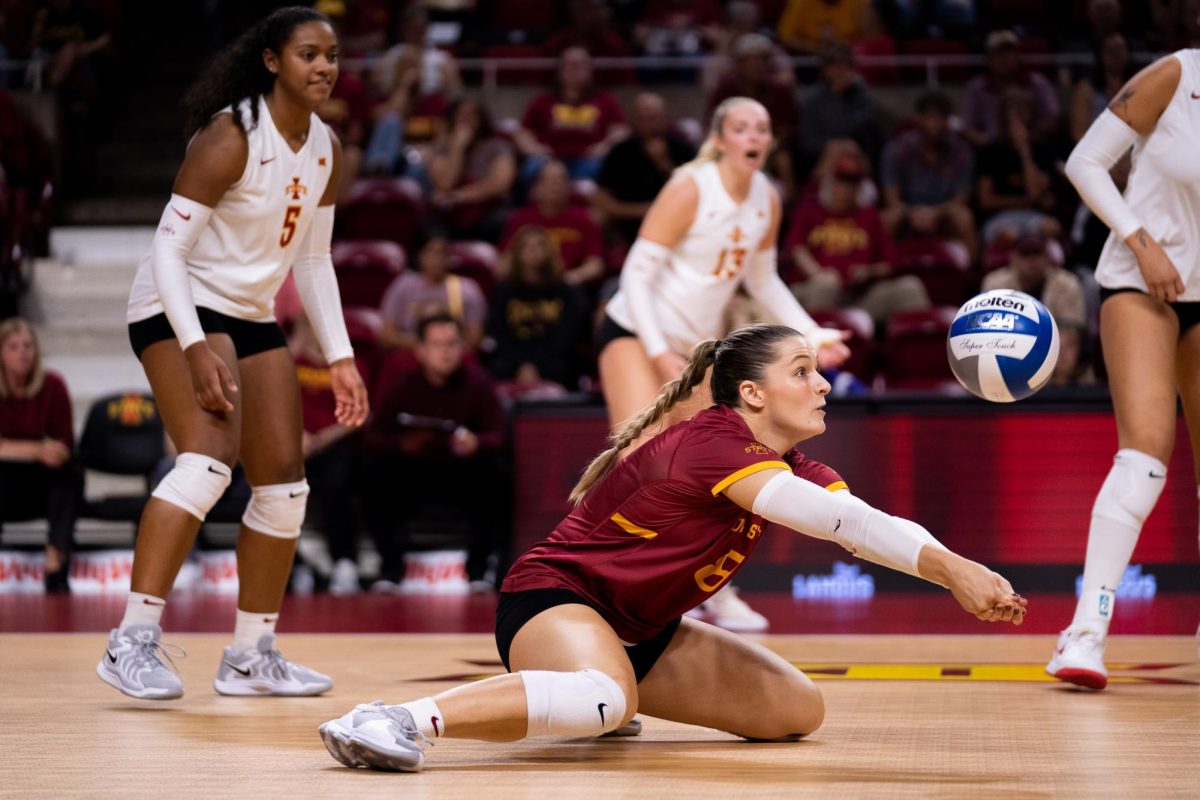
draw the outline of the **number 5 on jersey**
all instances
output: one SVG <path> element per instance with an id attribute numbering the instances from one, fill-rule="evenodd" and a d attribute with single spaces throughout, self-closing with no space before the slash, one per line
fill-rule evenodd
<path id="1" fill-rule="evenodd" d="M 287 206 L 279 243 L 281 247 L 286 247 L 292 240 L 296 231 L 297 221 L 302 209 L 299 205 Z"/>

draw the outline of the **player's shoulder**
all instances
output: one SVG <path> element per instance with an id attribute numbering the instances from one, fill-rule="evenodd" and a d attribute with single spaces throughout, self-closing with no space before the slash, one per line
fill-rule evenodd
<path id="1" fill-rule="evenodd" d="M 687 424 L 685 439 L 690 443 L 702 447 L 713 447 L 718 442 L 722 447 L 733 446 L 748 453 L 755 453 L 759 455 L 773 455 L 778 458 L 779 454 L 757 440 L 747 424 L 737 413 L 728 407 L 717 404 L 698 412 Z"/>
<path id="2" fill-rule="evenodd" d="M 794 448 L 785 455 L 785 461 L 791 465 L 793 474 L 830 491 L 836 491 L 849 488 L 841 475 L 831 467 L 818 460 L 809 458 L 797 449 Z"/>
<path id="3" fill-rule="evenodd" d="M 661 191 L 660 198 L 672 204 L 684 204 L 695 205 L 699 199 L 700 191 L 700 173 L 704 165 L 688 166 L 677 168 Z"/>

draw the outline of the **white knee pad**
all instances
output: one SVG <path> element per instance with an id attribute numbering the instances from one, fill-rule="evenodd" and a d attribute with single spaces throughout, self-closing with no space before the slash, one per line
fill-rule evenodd
<path id="1" fill-rule="evenodd" d="M 232 472 L 230 467 L 217 460 L 202 454 L 186 452 L 176 456 L 175 465 L 152 492 L 152 496 L 178 506 L 202 521 L 220 498 L 230 484 Z"/>
<path id="2" fill-rule="evenodd" d="M 528 721 L 527 737 L 551 735 L 569 737 L 583 737 L 596 736 L 616 729 L 621 723 L 626 711 L 625 696 L 618 684 L 606 674 L 598 670 L 584 669 L 576 672 L 520 671 L 527 697 Z"/>
<path id="3" fill-rule="evenodd" d="M 1165 485 L 1167 469 L 1158 459 L 1136 450 L 1126 448 L 1118 451 L 1111 469 L 1095 500 L 1093 515 L 1106 518 L 1138 530 L 1154 507 Z"/>
<path id="4" fill-rule="evenodd" d="M 253 487 L 252 495 L 242 519 L 243 524 L 255 531 L 274 537 L 294 539 L 299 537 L 306 510 L 306 498 L 310 491 L 306 479 L 293 483 Z"/>

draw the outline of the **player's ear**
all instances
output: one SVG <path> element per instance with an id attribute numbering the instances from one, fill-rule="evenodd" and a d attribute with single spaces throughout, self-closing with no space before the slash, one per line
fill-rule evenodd
<path id="1" fill-rule="evenodd" d="M 738 387 L 739 396 L 744 407 L 753 410 L 761 410 L 765 403 L 763 394 L 758 383 L 750 380 L 743 380 Z"/>
<path id="2" fill-rule="evenodd" d="M 268 48 L 265 48 L 263 52 L 263 63 L 267 70 L 274 75 L 278 75 L 280 68 L 280 61 L 278 55 Z"/>

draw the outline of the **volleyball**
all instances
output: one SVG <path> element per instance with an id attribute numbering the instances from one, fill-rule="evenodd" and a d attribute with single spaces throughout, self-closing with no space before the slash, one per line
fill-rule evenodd
<path id="1" fill-rule="evenodd" d="M 951 368 L 957 380 L 972 394 L 991 402 L 1013 402 L 1031 396 L 1047 383 L 1057 362 L 1060 342 L 1057 326 L 1051 314 L 1040 301 L 1025 293 L 1000 288 L 977 295 L 959 309 L 952 323 L 947 342 L 947 352 Z"/>

